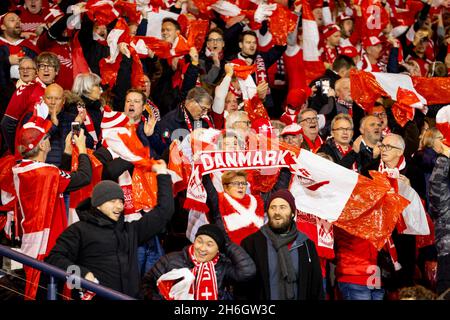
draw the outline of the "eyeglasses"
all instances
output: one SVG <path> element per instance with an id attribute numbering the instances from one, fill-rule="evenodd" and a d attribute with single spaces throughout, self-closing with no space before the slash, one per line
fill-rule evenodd
<path id="1" fill-rule="evenodd" d="M 391 151 L 394 147 L 394 149 L 402 150 L 402 148 L 394 146 L 387 144 L 383 144 L 379 145 L 379 147 L 381 150 L 387 151 Z"/>
<path id="2" fill-rule="evenodd" d="M 36 69 L 32 67 L 26 67 L 28 68 L 23 67 L 19 67 L 19 71 L 31 71 Z"/>
<path id="3" fill-rule="evenodd" d="M 331 130 L 334 131 L 345 132 L 349 132 L 353 131 L 353 128 L 345 128 L 339 127 L 341 128 L 336 128 Z"/>
<path id="4" fill-rule="evenodd" d="M 39 64 L 38 67 L 39 70 L 43 70 L 47 69 L 47 70 L 51 69 L 55 69 L 55 66 L 46 64 Z"/>
<path id="5" fill-rule="evenodd" d="M 86 108 L 86 106 L 84 102 L 78 102 L 77 105 L 78 108 Z"/>
<path id="6" fill-rule="evenodd" d="M 221 42 L 224 40 L 221 38 L 213 39 L 212 37 L 211 39 L 207 39 L 207 42 L 217 42 L 215 43 L 219 42 Z"/>
<path id="7" fill-rule="evenodd" d="M 229 182 L 231 183 L 227 183 L 227 185 L 231 185 L 235 187 L 246 187 L 248 184 L 248 182 Z"/>
<path id="8" fill-rule="evenodd" d="M 210 110 L 210 106 L 209 105 L 207 106 L 202 105 L 198 102 L 197 101 L 195 102 L 199 105 L 203 112 L 208 112 Z"/>
<path id="9" fill-rule="evenodd" d="M 307 121 L 305 122 L 309 123 L 318 122 L 318 117 L 314 117 L 312 118 L 306 118 L 300 121 L 301 122 Z"/>
<path id="10" fill-rule="evenodd" d="M 372 113 L 372 115 L 379 118 L 385 117 L 388 115 L 384 112 L 380 112 L 382 113 Z"/>

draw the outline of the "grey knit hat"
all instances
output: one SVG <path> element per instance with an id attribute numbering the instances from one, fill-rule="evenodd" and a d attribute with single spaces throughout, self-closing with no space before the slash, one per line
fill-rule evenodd
<path id="1" fill-rule="evenodd" d="M 92 206 L 97 207 L 108 201 L 116 199 L 122 199 L 124 202 L 124 194 L 122 189 L 115 181 L 105 180 L 100 182 L 94 187 L 92 192 L 91 199 Z"/>

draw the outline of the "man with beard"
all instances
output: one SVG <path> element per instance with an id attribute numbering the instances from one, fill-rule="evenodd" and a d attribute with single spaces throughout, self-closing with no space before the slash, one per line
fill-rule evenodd
<path id="1" fill-rule="evenodd" d="M 267 212 L 268 222 L 261 229 L 247 237 L 241 242 L 241 246 L 246 250 L 255 262 L 257 271 L 256 276 L 250 283 L 242 283 L 236 289 L 236 297 L 254 300 L 317 300 L 323 298 L 322 274 L 314 242 L 298 230 L 295 222 L 296 212 L 295 199 L 287 189 L 281 189 L 271 195 Z"/>

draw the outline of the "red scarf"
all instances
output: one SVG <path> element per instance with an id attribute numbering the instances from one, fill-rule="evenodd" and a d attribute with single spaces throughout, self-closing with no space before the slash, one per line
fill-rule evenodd
<path id="1" fill-rule="evenodd" d="M 390 168 L 386 167 L 385 163 L 381 160 L 380 159 L 380 163 L 378 171 L 382 173 L 386 173 L 389 178 L 395 178 L 395 179 L 399 178 L 400 172 L 402 170 L 405 168 L 406 164 L 404 156 L 401 156 L 395 168 Z M 398 190 L 395 191 L 398 192 Z"/>
<path id="2" fill-rule="evenodd" d="M 318 135 L 314 142 L 314 143 L 305 135 L 303 135 L 304 140 L 307 144 L 311 152 L 316 153 L 319 149 L 322 146 L 323 142 L 322 138 Z"/>
<path id="3" fill-rule="evenodd" d="M 255 63 L 257 68 L 256 71 L 256 83 L 258 84 L 263 81 L 268 82 L 269 82 L 265 65 L 263 58 L 258 54 L 255 59 Z M 270 90 L 268 87 L 267 94 L 270 94 Z"/>
<path id="4" fill-rule="evenodd" d="M 325 44 L 323 48 L 322 59 L 323 62 L 326 62 L 330 64 L 333 64 L 334 61 L 337 57 L 338 53 L 337 48 L 333 48 Z"/>
<path id="5" fill-rule="evenodd" d="M 94 141 L 94 147 L 96 146 L 99 140 L 99 139 L 97 136 L 93 122 L 93 121 L 90 115 L 86 112 L 86 117 L 84 121 L 84 124 L 88 133 L 89 134 L 90 134 Z"/>
<path id="6" fill-rule="evenodd" d="M 195 277 L 194 290 L 194 300 L 218 300 L 218 294 L 217 279 L 215 270 L 215 266 L 220 258 L 218 253 L 211 261 L 205 262 L 198 262 L 195 257 L 194 252 L 194 245 L 191 245 L 188 249 L 190 259 L 194 264 L 194 268 L 191 270 Z"/>
<path id="7" fill-rule="evenodd" d="M 191 121 L 188 115 L 188 113 L 185 107 L 183 106 L 182 108 L 184 116 L 185 121 L 187 125 L 189 132 L 192 132 L 194 129 Z M 205 121 L 208 125 L 209 128 L 214 128 L 214 127 L 208 115 L 206 115 L 201 117 L 201 119 Z"/>
<path id="8" fill-rule="evenodd" d="M 264 223 L 264 205 L 260 197 L 256 197 L 252 195 L 246 194 L 243 199 L 236 199 L 225 193 L 219 193 L 219 208 L 226 232 L 230 238 L 230 240 L 239 245 L 244 238 L 260 229 Z"/>
<path id="9" fill-rule="evenodd" d="M 383 129 L 382 133 L 382 137 L 384 137 L 390 133 L 391 133 L 391 129 L 390 131 L 389 127 L 385 127 L 387 128 Z"/>

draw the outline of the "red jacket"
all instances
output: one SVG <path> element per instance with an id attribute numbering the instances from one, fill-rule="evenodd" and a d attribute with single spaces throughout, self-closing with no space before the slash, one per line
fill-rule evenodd
<path id="1" fill-rule="evenodd" d="M 376 271 L 378 251 L 369 241 L 356 237 L 335 226 L 334 230 L 335 242 L 336 268 L 336 280 L 339 282 L 344 282 L 361 285 L 375 284 L 375 279 L 379 280 L 380 273 Z"/>

